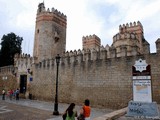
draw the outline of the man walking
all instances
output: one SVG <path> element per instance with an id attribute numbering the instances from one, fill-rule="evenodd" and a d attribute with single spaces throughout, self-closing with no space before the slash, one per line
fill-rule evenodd
<path id="1" fill-rule="evenodd" d="M 2 100 L 5 100 L 5 90 L 3 88 L 2 93 Z"/>

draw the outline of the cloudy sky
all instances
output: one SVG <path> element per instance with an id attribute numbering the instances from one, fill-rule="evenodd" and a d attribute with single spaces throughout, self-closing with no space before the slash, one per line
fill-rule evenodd
<path id="1" fill-rule="evenodd" d="M 63 13 L 67 16 L 67 39 L 66 48 L 68 51 L 82 49 L 82 37 L 84 36 L 96 34 L 101 40 L 101 44 L 104 46 L 112 44 L 112 38 L 117 32 L 118 34 L 119 26 L 120 25 L 136 21 L 140 21 L 142 23 L 144 31 L 144 35 L 146 39 L 150 44 L 151 53 L 156 51 L 155 46 L 155 42 L 160 36 L 160 0 L 44 0 L 45 7 L 50 9 L 53 7 L 57 9 Z M 22 43 L 22 52 L 27 53 L 32 55 L 33 51 L 34 35 L 35 24 L 37 8 L 39 3 L 43 2 L 43 0 L 0 0 L 0 7 L 1 5 L 0 12 L 0 39 L 5 34 L 12 32 L 24 39 Z"/>

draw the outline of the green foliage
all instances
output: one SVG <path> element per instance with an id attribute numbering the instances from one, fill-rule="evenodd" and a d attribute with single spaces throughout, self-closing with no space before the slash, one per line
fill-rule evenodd
<path id="1" fill-rule="evenodd" d="M 17 52 L 18 53 L 20 54 L 22 49 L 21 46 L 23 39 L 23 38 L 18 36 L 14 33 L 10 33 L 6 35 L 3 35 L 3 36 L 1 40 L 1 44 L 0 57 L 0 67 L 4 66 L 13 65 L 14 65 L 14 56 Z"/>

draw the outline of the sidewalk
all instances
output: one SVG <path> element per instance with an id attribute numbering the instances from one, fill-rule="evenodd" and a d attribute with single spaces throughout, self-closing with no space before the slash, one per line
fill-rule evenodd
<path id="1" fill-rule="evenodd" d="M 11 103 L 25 106 L 32 107 L 44 110 L 47 110 L 51 112 L 51 114 L 53 113 L 54 109 L 54 103 L 52 102 L 47 102 L 35 100 L 23 99 L 18 100 L 18 101 L 14 99 L 12 100 L 7 99 L 4 101 Z M 96 108 L 92 108 L 91 111 L 91 120 L 100 116 L 102 116 L 108 113 L 110 113 L 114 110 L 108 109 L 102 109 Z M 60 103 L 58 105 L 58 110 L 60 114 L 64 112 L 67 108 L 69 105 L 70 104 Z M 54 116 L 54 114 L 52 119 L 47 119 L 50 120 L 62 120 L 62 116 L 61 115 L 57 116 Z M 79 112 L 82 106 L 77 106 L 77 104 L 75 109 L 78 111 L 76 112 Z"/>
<path id="2" fill-rule="evenodd" d="M 106 107 L 106 109 L 94 108 L 92 106 L 91 111 L 91 120 L 154 120 L 152 119 L 139 118 L 133 117 L 126 117 L 125 115 L 127 111 L 127 107 L 122 109 L 116 110 L 107 109 Z M 43 110 L 45 110 L 49 111 L 51 115 L 52 115 L 52 114 L 54 110 L 54 102 L 49 102 L 34 100 L 26 99 L 14 100 L 16 99 L 10 100 L 8 97 L 5 101 L 9 103 L 17 104 L 20 105 L 24 106 L 31 107 Z M 70 104 L 60 103 L 58 105 L 58 110 L 60 114 L 61 114 L 66 110 L 69 105 Z M 46 120 L 62 120 L 62 116 L 60 115 L 58 116 L 53 115 L 53 118 L 49 119 Z M 79 112 L 82 106 L 80 106 L 76 105 L 76 109 L 78 113 Z M 160 105 L 158 105 L 159 111 L 160 109 Z M 156 120 L 160 120 L 160 119 L 154 119 Z"/>

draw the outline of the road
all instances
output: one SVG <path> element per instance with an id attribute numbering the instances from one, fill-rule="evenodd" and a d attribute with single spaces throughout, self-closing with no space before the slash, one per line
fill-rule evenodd
<path id="1" fill-rule="evenodd" d="M 5 100 L 0 100 L 0 120 L 62 120 L 62 116 L 61 115 L 57 116 L 52 115 L 54 108 L 54 103 L 52 102 L 39 101 L 35 100 L 23 99 L 18 100 L 18 101 L 14 99 L 12 100 L 7 99 Z M 94 108 L 92 106 L 91 111 L 91 119 L 104 115 L 113 111 L 114 110 L 108 109 L 106 109 Z M 59 104 L 59 112 L 62 113 L 64 112 L 69 105 L 70 104 L 60 103 Z M 76 109 L 78 113 L 79 112 L 82 106 L 76 105 L 75 111 Z"/>
<path id="2" fill-rule="evenodd" d="M 0 105 L 0 120 L 44 120 L 52 118 L 53 120 L 54 116 L 51 113 L 50 111 L 37 109 L 36 108 L 24 106 L 10 103 L 1 100 Z"/>

